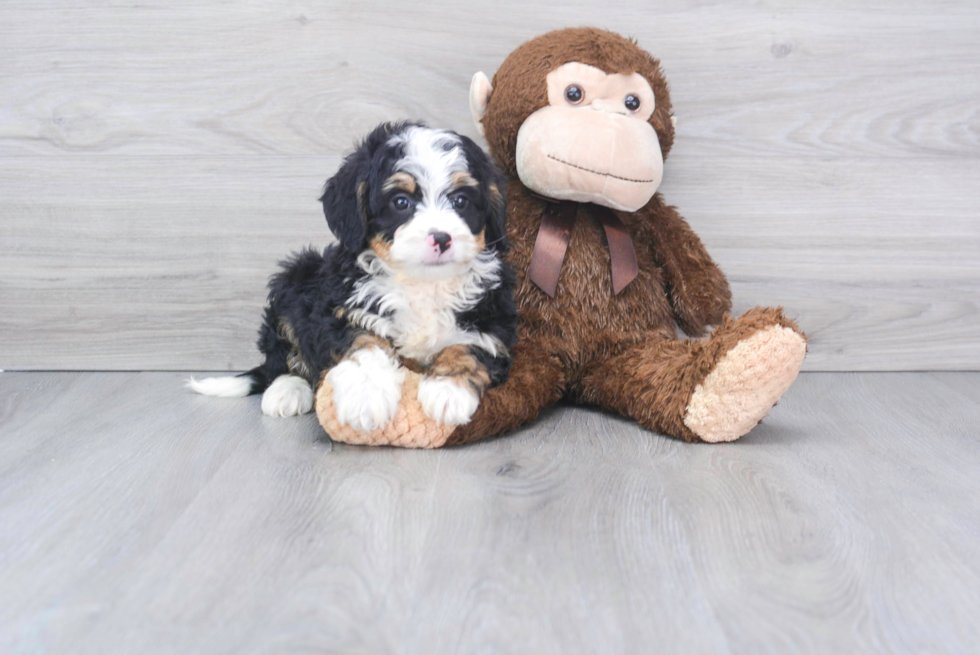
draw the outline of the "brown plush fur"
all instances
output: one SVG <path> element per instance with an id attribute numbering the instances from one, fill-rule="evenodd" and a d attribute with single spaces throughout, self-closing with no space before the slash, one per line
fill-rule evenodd
<path id="1" fill-rule="evenodd" d="M 736 320 L 727 316 L 731 303 L 728 282 L 684 219 L 657 194 L 643 208 L 632 214 L 621 213 L 635 245 L 640 275 L 618 295 L 612 295 L 609 252 L 602 227 L 591 215 L 591 205 L 580 205 L 555 297 L 550 298 L 527 278 L 528 266 L 546 201 L 530 193 L 517 177 L 515 158 L 517 132 L 526 117 L 547 104 L 545 77 L 551 70 L 574 60 L 613 73 L 641 73 L 649 82 L 656 96 L 656 109 L 651 118 L 665 158 L 673 141 L 668 90 L 658 62 L 631 41 L 609 32 L 589 28 L 564 30 L 543 35 L 517 48 L 497 71 L 483 123 L 491 153 L 510 176 L 508 192 L 508 230 L 512 246 L 509 259 L 518 276 L 516 294 L 520 316 L 518 339 L 508 383 L 487 391 L 471 423 L 456 428 L 446 445 L 467 442 L 518 427 L 561 398 L 601 406 L 633 418 L 646 427 L 691 441 L 700 439 L 683 422 L 693 391 L 738 342 L 769 326 L 778 325 L 800 331 L 779 309 L 754 309 Z M 677 340 L 675 324 L 692 336 L 702 336 L 708 326 L 721 323 L 705 341 Z"/>

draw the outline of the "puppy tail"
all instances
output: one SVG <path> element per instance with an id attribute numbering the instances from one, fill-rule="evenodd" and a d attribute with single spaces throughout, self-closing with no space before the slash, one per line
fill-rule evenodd
<path id="1" fill-rule="evenodd" d="M 261 393 L 268 387 L 269 382 L 261 366 L 236 376 L 212 377 L 199 380 L 192 377 L 186 381 L 185 387 L 199 394 L 216 397 L 243 397 Z"/>

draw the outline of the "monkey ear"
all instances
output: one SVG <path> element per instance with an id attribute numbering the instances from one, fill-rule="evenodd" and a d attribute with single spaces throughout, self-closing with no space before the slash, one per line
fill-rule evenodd
<path id="1" fill-rule="evenodd" d="M 356 152 L 345 160 L 338 172 L 326 182 L 323 194 L 320 199 L 329 228 L 345 250 L 352 253 L 358 253 L 363 249 L 367 234 L 366 201 L 366 177 L 364 169 L 367 160 L 361 152 Z"/>
<path id="2" fill-rule="evenodd" d="M 677 123 L 677 118 L 674 114 L 670 116 L 671 125 L 676 129 Z"/>
<path id="3" fill-rule="evenodd" d="M 475 124 L 482 137 L 484 134 L 484 128 L 482 123 L 482 119 L 484 115 L 493 90 L 493 88 L 487 76 L 481 71 L 474 74 L 471 83 L 469 95 L 469 99 L 471 114 Z"/>

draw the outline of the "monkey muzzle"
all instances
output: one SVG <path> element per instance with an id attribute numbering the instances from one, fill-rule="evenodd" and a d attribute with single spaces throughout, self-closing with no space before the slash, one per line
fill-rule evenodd
<path id="1" fill-rule="evenodd" d="M 516 164 L 520 180 L 532 191 L 553 199 L 595 203 L 613 209 L 632 212 L 641 208 L 650 200 L 662 181 L 663 159 L 656 131 L 648 122 L 627 115 L 584 107 L 579 108 L 548 106 L 538 110 L 525 120 L 518 132 L 516 151 Z"/>

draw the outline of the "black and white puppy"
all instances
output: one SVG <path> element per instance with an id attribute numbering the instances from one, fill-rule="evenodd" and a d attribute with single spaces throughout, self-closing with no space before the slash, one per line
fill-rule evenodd
<path id="1" fill-rule="evenodd" d="M 485 390 L 506 380 L 516 337 L 517 314 L 513 299 L 514 274 L 502 258 L 508 247 L 505 228 L 506 204 L 502 177 L 490 158 L 468 137 L 414 123 L 382 124 L 371 133 L 326 184 L 321 200 L 329 227 L 339 241 L 321 253 L 309 248 L 281 263 L 282 270 L 273 276 L 258 346 L 266 362 L 241 376 L 188 381 L 188 386 L 199 393 L 216 396 L 242 396 L 263 392 L 262 412 L 273 417 L 308 413 L 313 407 L 314 391 L 323 374 L 332 382 L 338 421 L 365 432 L 387 425 L 400 404 L 405 362 L 424 373 L 417 395 L 424 412 L 441 423 L 459 425 L 469 421 Z"/>

